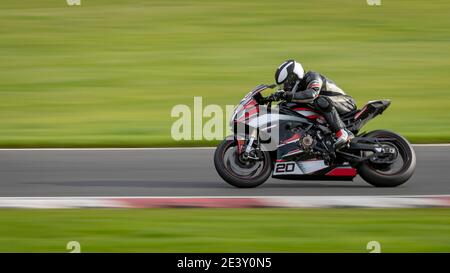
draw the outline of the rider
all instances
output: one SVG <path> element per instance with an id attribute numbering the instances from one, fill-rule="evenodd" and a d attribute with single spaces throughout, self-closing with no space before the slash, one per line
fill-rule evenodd
<path id="1" fill-rule="evenodd" d="M 349 96 L 331 80 L 316 72 L 312 71 L 305 72 L 301 64 L 293 60 L 287 60 L 278 67 L 275 74 L 275 79 L 277 84 L 283 84 L 283 90 L 277 92 L 273 95 L 277 99 L 282 99 L 288 102 L 305 103 L 313 105 L 315 109 L 319 110 L 322 113 L 329 125 L 331 130 L 335 133 L 336 141 L 335 145 L 337 149 L 341 148 L 347 144 L 354 136 L 350 131 L 346 129 L 345 125 L 341 119 L 340 115 L 347 113 L 356 109 L 356 104 L 353 98 Z"/>

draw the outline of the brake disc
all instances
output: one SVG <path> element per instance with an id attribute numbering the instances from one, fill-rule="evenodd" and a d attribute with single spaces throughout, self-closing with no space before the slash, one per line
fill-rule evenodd
<path id="1" fill-rule="evenodd" d="M 246 176 L 253 175 L 256 170 L 260 167 L 261 163 L 261 162 L 256 161 L 252 160 L 242 161 L 236 156 L 236 150 L 234 147 L 227 150 L 224 155 L 224 162 L 227 162 L 231 170 L 237 174 L 242 176 Z"/>

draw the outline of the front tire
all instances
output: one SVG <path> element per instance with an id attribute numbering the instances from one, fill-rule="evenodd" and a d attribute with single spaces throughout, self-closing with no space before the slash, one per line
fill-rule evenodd
<path id="1" fill-rule="evenodd" d="M 395 187 L 404 183 L 413 175 L 416 164 L 416 155 L 410 143 L 403 137 L 393 132 L 382 130 L 378 130 L 367 133 L 364 137 L 377 138 L 391 138 L 394 140 L 384 142 L 397 148 L 398 153 L 397 157 L 401 157 L 402 162 L 400 163 L 395 162 L 388 166 L 367 161 L 362 163 L 358 168 L 358 172 L 365 181 L 376 187 Z M 392 168 L 394 164 L 400 165 L 397 171 Z M 396 160 L 401 160 L 397 158 Z"/>
<path id="2" fill-rule="evenodd" d="M 235 140 L 224 139 L 217 147 L 214 156 L 214 164 L 217 172 L 227 183 L 233 186 L 241 188 L 249 188 L 256 187 L 264 183 L 269 177 L 272 171 L 272 166 L 270 154 L 266 151 L 262 151 L 262 157 L 260 161 L 248 162 L 243 162 L 239 159 L 235 150 L 237 148 Z"/>

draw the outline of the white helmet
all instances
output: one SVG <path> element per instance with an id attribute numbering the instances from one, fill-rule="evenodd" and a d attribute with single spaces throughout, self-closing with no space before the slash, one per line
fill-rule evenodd
<path id="1" fill-rule="evenodd" d="M 290 81 L 294 80 L 294 81 L 303 79 L 304 74 L 304 70 L 301 64 L 292 59 L 284 62 L 277 68 L 275 75 L 275 80 L 277 84 L 282 84 L 286 82 L 286 81 Z"/>

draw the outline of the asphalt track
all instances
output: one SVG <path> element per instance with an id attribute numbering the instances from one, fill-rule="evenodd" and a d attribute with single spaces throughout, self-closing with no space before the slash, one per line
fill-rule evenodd
<path id="1" fill-rule="evenodd" d="M 416 146 L 417 168 L 413 178 L 398 188 L 376 188 L 366 183 L 359 177 L 352 182 L 318 181 L 287 181 L 270 179 L 260 187 L 251 189 L 240 189 L 229 186 L 217 175 L 213 165 L 213 149 L 116 149 L 72 150 L 68 149 L 52 150 L 0 150 L 0 196 L 41 197 L 66 196 L 299 196 L 303 195 L 307 196 L 384 195 L 441 195 L 450 194 L 450 182 L 448 178 L 450 171 L 450 146 Z"/>

